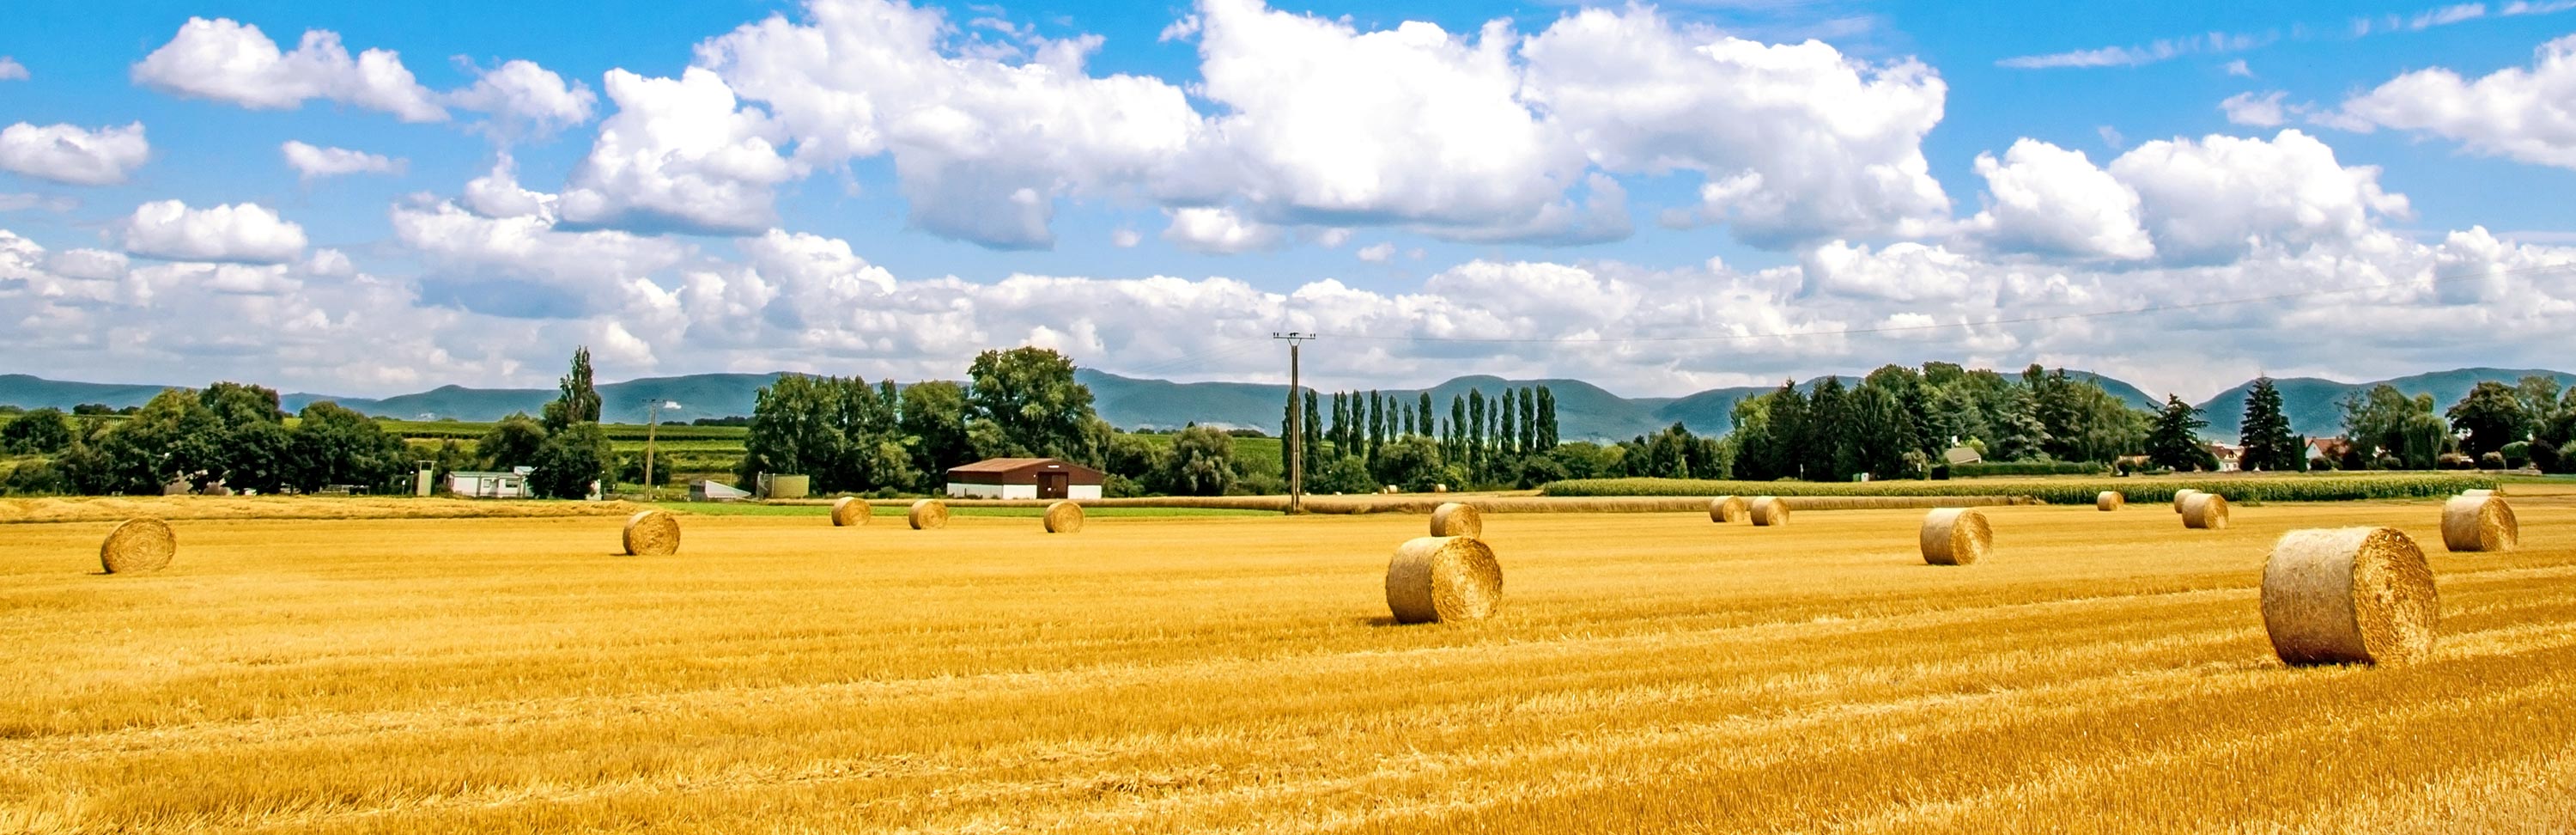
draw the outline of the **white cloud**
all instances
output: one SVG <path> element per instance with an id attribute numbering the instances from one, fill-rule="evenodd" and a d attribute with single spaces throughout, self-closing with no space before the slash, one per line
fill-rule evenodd
<path id="1" fill-rule="evenodd" d="M 30 78 L 30 74 L 23 64 L 9 56 L 0 56 L 0 81 L 21 80 L 26 80 Z"/>
<path id="2" fill-rule="evenodd" d="M 299 173 L 300 178 L 308 182 L 315 179 L 362 173 L 402 174 L 407 166 L 407 161 L 344 148 L 316 146 L 291 139 L 279 147 L 287 163 Z"/>
<path id="3" fill-rule="evenodd" d="M 79 206 L 79 200 L 64 196 L 53 196 L 31 193 L 16 193 L 0 192 L 0 212 L 11 212 L 35 209 L 58 213 L 71 211 Z"/>
<path id="4" fill-rule="evenodd" d="M 2435 68 L 2406 73 L 2344 102 L 2333 124 L 2363 130 L 2379 127 L 2431 134 L 2457 141 L 2477 152 L 2545 165 L 2576 169 L 2576 36 L 2564 36 L 2540 46 L 2530 68 L 2509 67 L 2470 82 L 2449 69 Z"/>
<path id="5" fill-rule="evenodd" d="M 489 114 L 491 121 L 487 129 L 504 139 L 545 135 L 589 121 L 595 112 L 596 94 L 579 82 L 566 83 L 560 76 L 528 60 L 510 60 L 491 70 L 479 70 L 476 83 L 446 94 L 444 100 L 454 107 Z"/>
<path id="6" fill-rule="evenodd" d="M 1123 227 L 1112 231 L 1111 236 L 1111 243 L 1118 248 L 1132 248 L 1142 242 L 1142 234 L 1133 229 Z"/>
<path id="7" fill-rule="evenodd" d="M 2139 46 L 2113 46 L 2053 53 L 2010 57 L 1997 62 L 1998 66 L 2016 69 L 2088 68 L 2139 66 L 2197 54 L 2221 54 L 2248 50 L 2267 45 L 2277 38 L 2267 34 L 2213 32 L 2193 37 L 2161 39 Z"/>
<path id="8" fill-rule="evenodd" d="M 2189 263 L 2211 263 L 2232 260 L 2263 246 L 2303 247 L 2322 242 L 2356 240 L 2375 231 L 2375 217 L 2409 217 L 2407 198 L 2381 190 L 2376 166 L 2342 166 L 2329 146 L 2298 130 L 2284 130 L 2271 140 L 2219 136 L 2143 143 L 2109 164 L 2108 171 L 2139 194 L 2144 222 L 2163 259 Z"/>
<path id="9" fill-rule="evenodd" d="M 2141 225 L 2138 193 L 2088 160 L 2084 153 L 2025 138 L 2010 148 L 2001 162 L 1987 153 L 1979 155 L 1974 167 L 1988 182 L 1988 206 L 1967 224 L 1972 229 L 2003 249 L 2128 260 L 2151 256 L 2155 249 Z"/>
<path id="10" fill-rule="evenodd" d="M 124 250 L 137 255 L 174 260 L 211 262 L 280 263 L 299 257 L 308 242 L 300 225 L 281 219 L 275 212 L 253 203 L 221 205 L 197 210 L 176 199 L 141 204 L 117 229 Z"/>
<path id="11" fill-rule="evenodd" d="M 2240 93 L 2223 100 L 2219 106 L 2231 124 L 2261 127 L 2277 127 L 2285 122 L 2282 101 L 2286 94 L 2281 90 L 2260 95 L 2250 92 Z"/>
<path id="12" fill-rule="evenodd" d="M 2253 78 L 2255 74 L 2244 59 L 2232 59 L 2223 66 L 2223 70 L 2228 76 L 2236 77 Z"/>
<path id="13" fill-rule="evenodd" d="M 120 183 L 150 158 L 150 147 L 140 121 L 121 128 L 105 127 L 92 131 L 68 124 L 39 127 L 22 121 L 0 130 L 0 168 L 21 175 L 76 185 L 107 185 Z"/>
<path id="14" fill-rule="evenodd" d="M 485 217 L 502 218 L 529 216 L 540 217 L 551 225 L 557 214 L 558 195 L 530 190 L 519 185 L 515 175 L 515 159 L 505 152 L 498 154 L 490 173 L 467 182 L 461 199 L 464 206 Z"/>
<path id="15" fill-rule="evenodd" d="M 1696 171 L 1703 176 L 1703 215 L 1730 220 L 1739 238 L 1776 247 L 1835 235 L 1918 234 L 1948 214 L 1949 202 L 1921 154 L 1921 139 L 1942 117 L 1946 86 L 1930 68 L 1911 60 L 1876 66 L 1846 57 L 1825 43 L 1774 45 L 1687 33 L 1642 6 L 1618 13 L 1592 8 L 1561 19 L 1521 49 L 1529 62 L 1527 99 L 1547 109 L 1582 145 L 1593 162 L 1612 172 Z"/>
<path id="16" fill-rule="evenodd" d="M 1384 263 L 1390 261 L 1396 253 L 1396 246 L 1391 242 L 1381 242 L 1359 249 L 1355 254 L 1362 261 L 1373 263 Z"/>
<path id="17" fill-rule="evenodd" d="M 1194 207 L 1175 210 L 1170 213 L 1172 220 L 1161 237 L 1182 249 L 1209 254 L 1232 254 L 1276 248 L 1284 238 L 1278 228 L 1254 222 L 1248 222 L 1231 210 L 1214 207 Z"/>
<path id="18" fill-rule="evenodd" d="M 678 79 L 648 78 L 621 70 L 609 71 L 604 85 L 618 112 L 601 123 L 592 150 L 576 170 L 562 195 L 562 217 L 574 223 L 628 228 L 738 234 L 757 231 L 773 224 L 772 188 L 798 174 L 800 168 L 778 154 L 772 140 L 776 133 L 770 121 L 757 110 L 741 109 L 731 89 L 713 72 L 692 66 Z"/>
<path id="19" fill-rule="evenodd" d="M 407 122 L 435 122 L 449 118 L 432 93 L 419 84 L 394 51 L 368 48 L 353 60 L 334 31 L 308 30 L 295 50 L 286 53 L 256 27 L 226 18 L 191 18 L 170 41 L 131 67 L 133 81 L 172 94 L 227 102 L 254 109 L 291 109 L 315 97 L 390 113 Z"/>
<path id="20" fill-rule="evenodd" d="M 2430 28 L 2445 26 L 2482 18 L 2489 13 L 2484 3 L 2463 3 L 2429 9 L 2411 16 L 2387 15 L 2375 18 L 2354 18 L 2349 26 L 2356 37 L 2379 33 L 2420 31 Z"/>

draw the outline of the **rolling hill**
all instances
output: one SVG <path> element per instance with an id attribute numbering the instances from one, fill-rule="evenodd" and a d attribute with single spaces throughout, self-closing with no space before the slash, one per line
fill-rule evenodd
<path id="1" fill-rule="evenodd" d="M 2339 435 L 2343 430 L 2340 403 L 2348 396 L 2364 393 L 2383 382 L 2410 396 L 2431 394 L 2439 408 L 2446 409 L 2464 397 L 2480 382 L 2492 381 L 2512 384 L 2528 374 L 2550 376 L 2564 386 L 2576 383 L 2576 374 L 2538 369 L 2469 368 L 2427 373 L 2363 383 L 2345 383 L 2315 378 L 2280 378 L 2273 381 L 2281 396 L 2293 432 L 2314 437 Z M 2211 425 L 2202 432 L 2211 437 L 2232 441 L 2240 435 L 2245 403 L 2254 382 L 2247 381 L 2198 405 Z"/>

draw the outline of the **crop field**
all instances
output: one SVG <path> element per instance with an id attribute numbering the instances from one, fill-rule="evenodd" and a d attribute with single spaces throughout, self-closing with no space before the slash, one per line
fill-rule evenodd
<path id="1" fill-rule="evenodd" d="M 2185 531 L 2169 507 L 1991 506 L 1997 551 L 1973 567 L 1928 567 L 1916 551 L 1921 510 L 1813 511 L 1786 527 L 1715 526 L 1701 513 L 1493 513 L 1484 524 L 1506 576 L 1503 612 L 1486 622 L 1394 626 L 1381 585 L 1391 552 L 1426 526 L 1423 515 L 1100 516 L 1078 535 L 1045 535 L 1029 517 L 959 516 L 944 530 L 912 531 L 884 513 L 866 527 L 832 529 L 814 515 L 688 516 L 677 557 L 619 557 L 617 517 L 178 521 L 179 559 L 157 575 L 96 575 L 103 521 L 0 524 L 0 832 L 1645 832 L 2566 832 L 2576 821 L 2576 495 L 2515 495 L 2524 547 L 2498 555 L 2443 552 L 2433 500 L 2240 506 L 2226 531 Z M 2407 667 L 2284 668 L 2267 645 L 2256 598 L 2265 551 L 2287 529 L 2368 524 L 2399 526 L 2427 548 L 2440 590 L 2440 643 L 2430 661 Z"/>

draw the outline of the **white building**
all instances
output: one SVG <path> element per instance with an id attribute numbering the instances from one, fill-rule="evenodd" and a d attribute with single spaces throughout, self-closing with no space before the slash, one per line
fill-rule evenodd
<path id="1" fill-rule="evenodd" d="M 510 472 L 476 471 L 455 471 L 450 473 L 449 491 L 460 497 L 477 498 L 526 498 L 532 495 L 527 484 L 527 477 L 533 467 L 516 467 Z"/>
<path id="2" fill-rule="evenodd" d="M 1100 499 L 1105 474 L 1097 470 L 1052 458 L 997 458 L 951 468 L 947 472 L 946 495 L 953 498 L 1029 499 Z"/>

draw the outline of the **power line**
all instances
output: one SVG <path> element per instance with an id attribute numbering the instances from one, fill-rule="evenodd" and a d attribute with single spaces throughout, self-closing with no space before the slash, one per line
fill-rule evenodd
<path id="1" fill-rule="evenodd" d="M 2345 287 L 2200 302 L 2153 305 L 2134 308 L 1963 322 L 1883 326 L 1816 331 L 1777 331 L 1765 333 L 1647 337 L 1564 337 L 1540 338 L 1398 336 L 1375 336 L 1346 333 L 1317 333 L 1318 337 L 1362 341 L 1498 344 L 1608 344 L 1742 341 L 1802 337 L 1859 335 L 2052 322 L 2170 312 L 2295 299 L 2423 284 L 2436 285 L 2467 280 L 2576 270 L 2576 262 L 2497 271 L 2488 271 Z"/>

